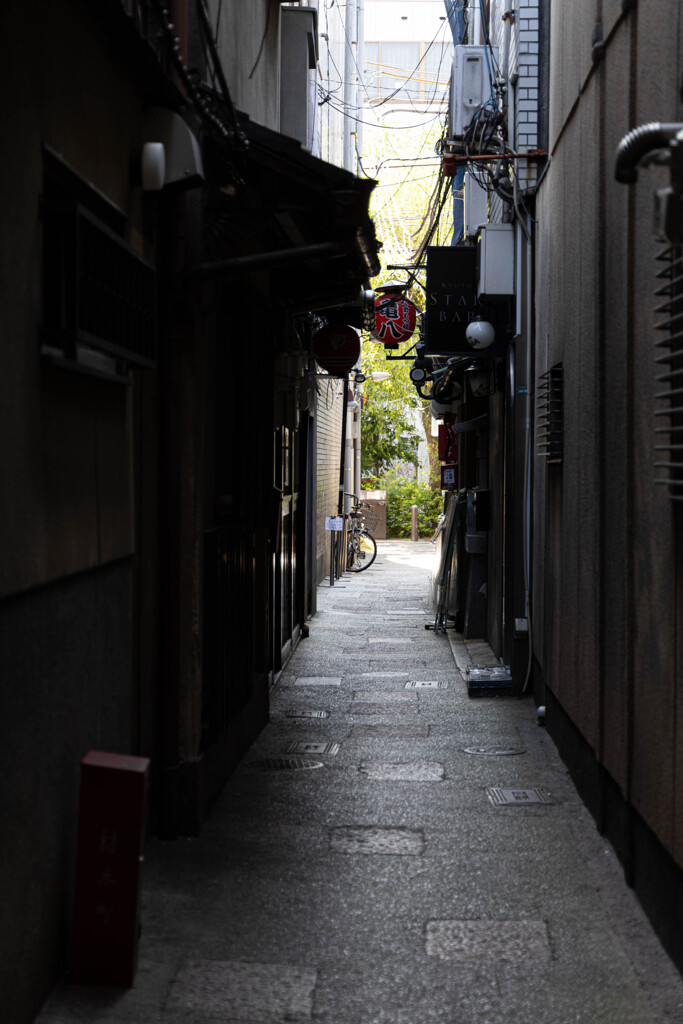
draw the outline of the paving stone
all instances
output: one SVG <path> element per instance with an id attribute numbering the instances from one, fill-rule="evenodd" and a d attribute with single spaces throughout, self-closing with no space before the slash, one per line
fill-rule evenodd
<path id="1" fill-rule="evenodd" d="M 551 960 L 552 955 L 546 922 L 535 920 L 504 921 L 490 920 L 438 920 L 427 922 L 425 937 L 425 949 L 428 955 L 447 960 L 466 962 L 498 961 L 512 963 L 525 962 L 538 963 Z"/>
<path id="2" fill-rule="evenodd" d="M 422 831 L 417 829 L 398 827 L 346 826 L 330 829 L 330 847 L 332 851 L 350 854 L 418 856 L 424 851 L 424 837 Z"/>
<path id="3" fill-rule="evenodd" d="M 381 780 L 426 782 L 441 781 L 444 777 L 444 765 L 434 762 L 415 762 L 399 763 L 377 762 L 367 762 L 359 765 L 359 771 L 371 779 Z"/>
<path id="4" fill-rule="evenodd" d="M 339 687 L 341 684 L 341 677 L 321 676 L 305 676 L 296 678 L 295 685 L 304 687 L 309 686 L 324 686 Z"/>
<path id="5" fill-rule="evenodd" d="M 170 1011 L 184 1010 L 200 1012 L 204 1015 L 218 1015 L 220 1019 L 251 1024 L 258 1022 L 285 1021 L 312 1018 L 313 994 L 317 978 L 316 970 L 286 965 L 199 960 L 189 963 L 179 971 L 165 1008 Z"/>
<path id="6" fill-rule="evenodd" d="M 429 725 L 397 724 L 354 724 L 351 736 L 361 738 L 366 737 L 386 739 L 410 739 L 427 738 L 429 734 Z"/>

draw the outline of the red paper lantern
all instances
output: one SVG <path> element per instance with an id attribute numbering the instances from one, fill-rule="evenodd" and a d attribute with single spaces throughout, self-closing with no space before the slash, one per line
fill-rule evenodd
<path id="1" fill-rule="evenodd" d="M 322 369 L 335 376 L 344 376 L 355 366 L 360 356 L 360 339 L 355 329 L 345 324 L 327 324 L 313 337 L 313 350 L 316 360 Z"/>
<path id="2" fill-rule="evenodd" d="M 370 332 L 372 336 L 383 343 L 386 348 L 398 348 L 399 344 L 409 338 L 414 331 L 416 324 L 417 309 L 412 301 L 400 293 L 389 292 L 378 296 L 375 300 L 375 328 Z"/>

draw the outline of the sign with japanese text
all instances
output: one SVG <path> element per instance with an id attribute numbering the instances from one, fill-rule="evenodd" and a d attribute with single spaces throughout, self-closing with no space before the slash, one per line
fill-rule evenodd
<path id="1" fill-rule="evenodd" d="M 454 465 L 443 465 L 441 468 L 441 490 L 453 490 L 457 489 L 458 481 L 457 465 L 453 464 Z"/>
<path id="2" fill-rule="evenodd" d="M 425 317 L 425 355 L 475 356 L 477 351 L 466 339 L 467 324 L 479 316 L 491 322 L 496 330 L 496 339 L 485 353 L 490 356 L 504 355 L 505 350 L 506 318 L 507 303 L 482 302 L 477 294 L 478 269 L 477 258 L 477 246 L 458 245 L 454 246 L 431 246 L 427 248 L 427 293 Z"/>

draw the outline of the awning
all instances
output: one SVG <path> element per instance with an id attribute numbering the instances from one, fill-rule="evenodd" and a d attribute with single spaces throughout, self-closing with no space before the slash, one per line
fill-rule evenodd
<path id="1" fill-rule="evenodd" d="M 369 199 L 376 182 L 362 178 L 310 155 L 297 141 L 255 123 L 243 114 L 238 114 L 246 145 L 240 156 L 240 177 L 236 181 L 232 165 L 230 180 L 223 179 L 219 152 L 206 159 L 209 197 L 205 218 L 208 259 L 192 271 L 193 276 L 235 278 L 260 273 L 269 273 L 268 287 L 293 313 L 329 307 L 352 301 L 379 271 L 378 243 L 368 209 Z"/>

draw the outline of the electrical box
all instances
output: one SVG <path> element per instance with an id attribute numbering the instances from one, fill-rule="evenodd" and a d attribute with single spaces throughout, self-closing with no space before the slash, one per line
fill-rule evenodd
<path id="1" fill-rule="evenodd" d="M 451 80 L 449 139 L 461 139 L 476 112 L 491 99 L 492 91 L 491 79 L 494 67 L 498 64 L 498 47 L 486 47 L 482 45 L 459 45 L 455 46 Z"/>
<path id="2" fill-rule="evenodd" d="M 469 238 L 476 237 L 480 227 L 488 223 L 488 192 L 480 186 L 474 177 L 467 171 L 464 176 L 464 225 L 465 235 Z"/>
<path id="3" fill-rule="evenodd" d="M 480 298 L 491 298 L 514 295 L 515 262 L 514 257 L 514 229 L 512 224 L 488 224 L 481 227 L 478 248 L 478 278 L 477 293 Z"/>

